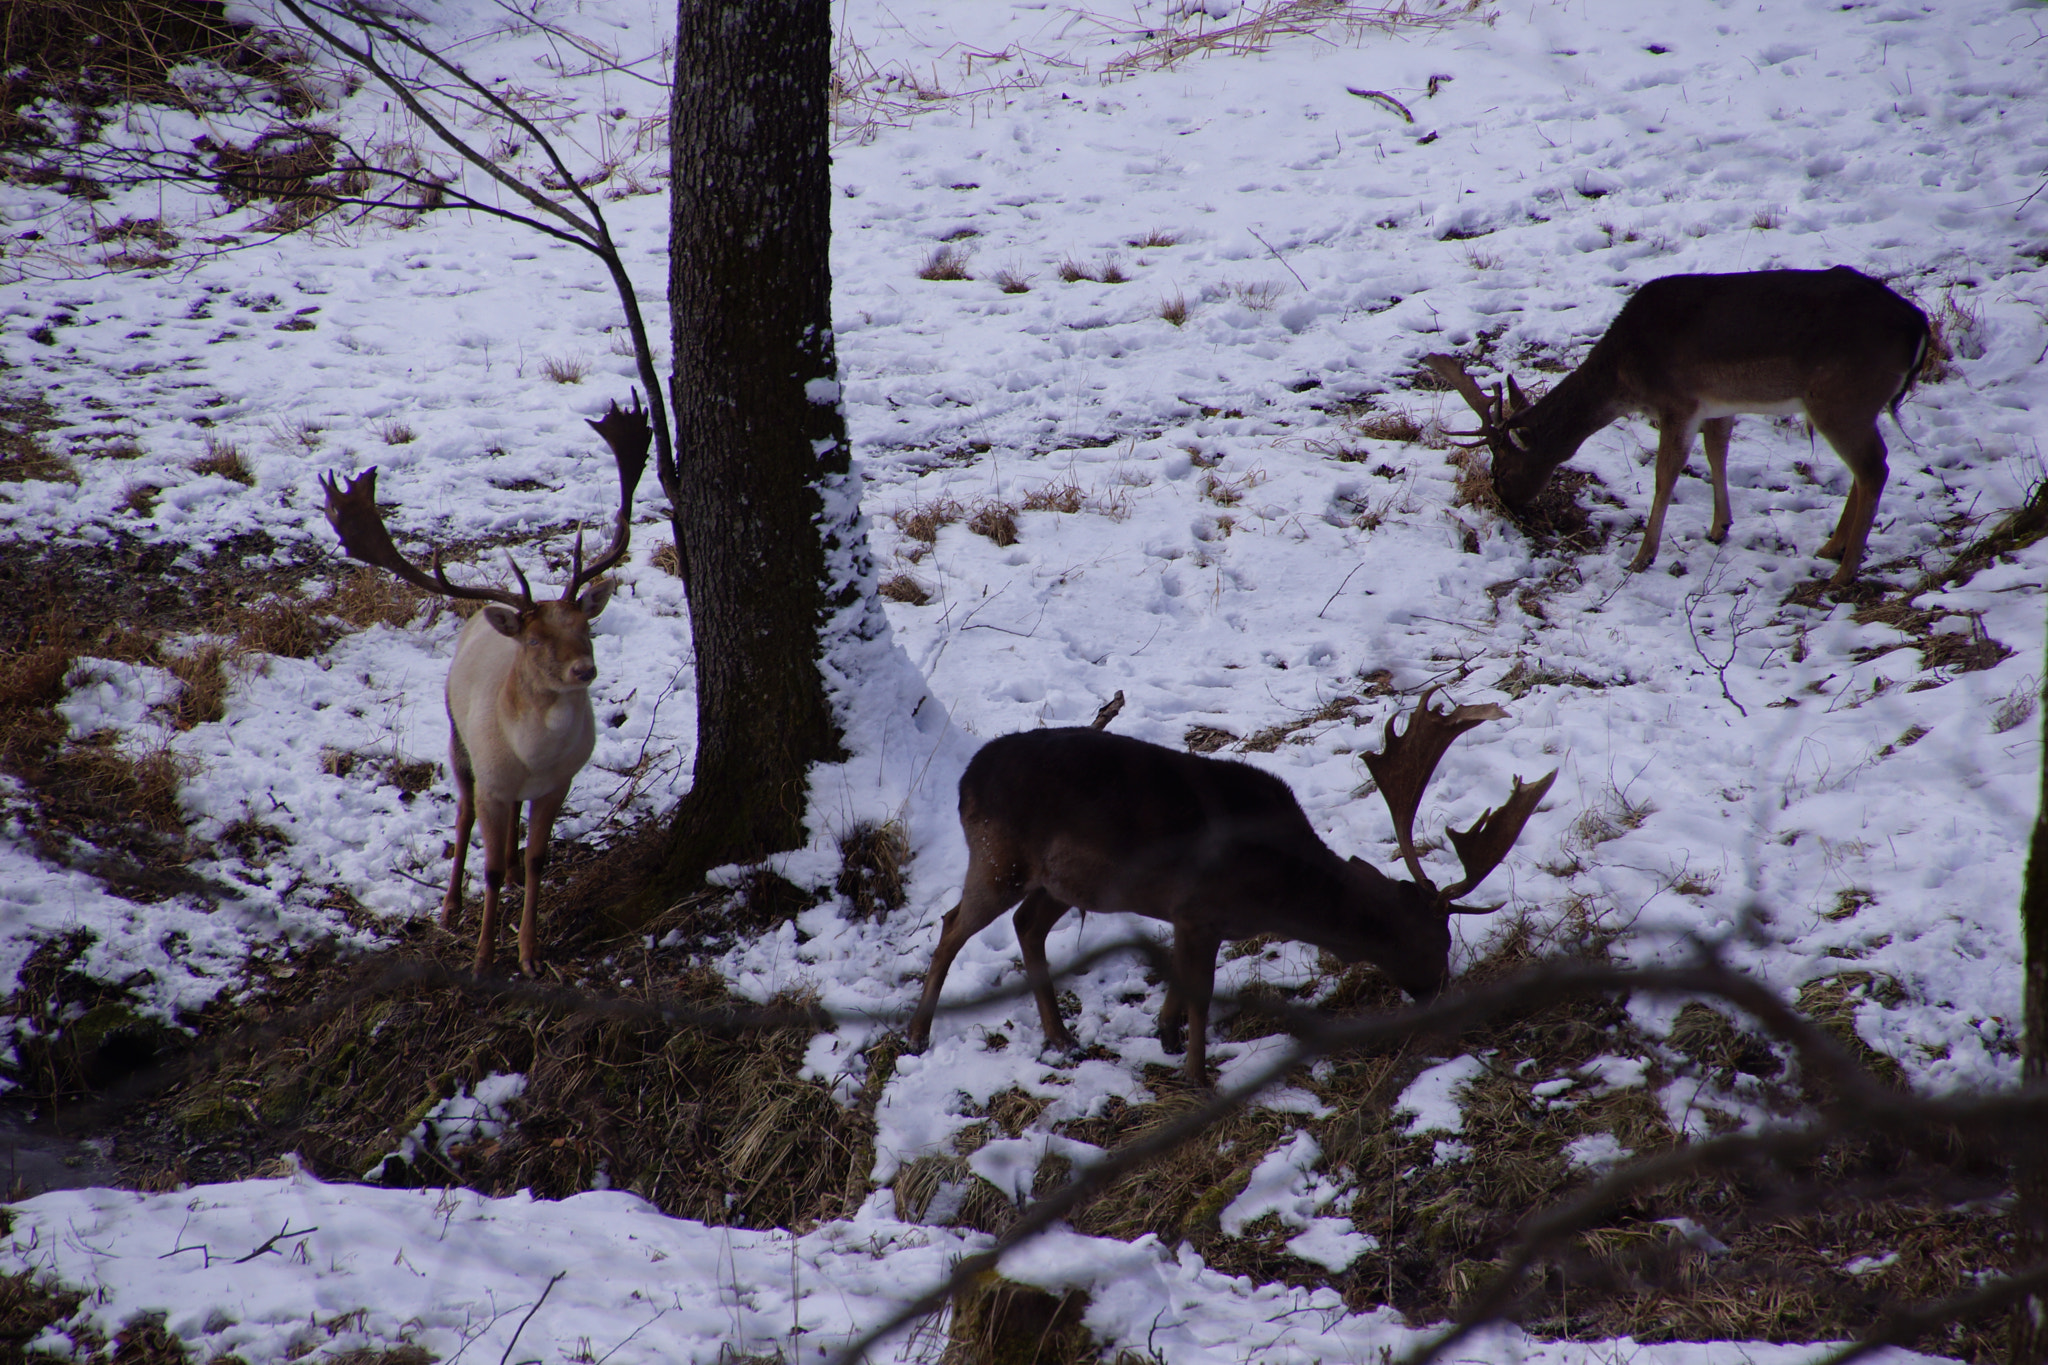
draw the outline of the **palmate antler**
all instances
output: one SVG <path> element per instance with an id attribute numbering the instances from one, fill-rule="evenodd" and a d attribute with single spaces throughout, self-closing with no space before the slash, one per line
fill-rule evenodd
<path id="1" fill-rule="evenodd" d="M 465 587 L 451 582 L 443 569 L 441 550 L 434 550 L 430 573 L 404 557 L 392 540 L 375 500 L 377 469 L 373 467 L 343 485 L 333 473 L 319 476 L 326 496 L 324 511 L 349 556 L 383 569 L 424 590 L 453 598 L 495 602 L 525 613 L 536 608 L 529 583 L 508 551 L 507 560 L 521 589 L 517 593 L 486 586 Z M 629 545 L 631 501 L 646 464 L 652 434 L 636 390 L 632 409 L 621 409 L 614 401 L 605 416 L 588 423 L 612 449 L 618 465 L 621 493 L 613 540 L 602 555 L 586 568 L 582 560 L 582 537 L 579 531 L 573 552 L 571 577 L 561 600 L 573 602 L 582 586 L 616 565 L 624 556 Z"/>
<path id="2" fill-rule="evenodd" d="M 1434 893 L 1441 908 L 1452 913 L 1486 913 L 1498 907 L 1466 907 L 1451 903 L 1477 887 L 1502 860 L 1555 780 L 1556 770 L 1531 784 L 1516 776 L 1511 796 L 1500 807 L 1486 812 L 1471 828 L 1447 832 L 1465 870 L 1464 878 L 1440 890 L 1425 874 L 1413 840 L 1413 824 L 1420 798 L 1442 756 L 1459 735 L 1489 719 L 1505 719 L 1508 713 L 1493 703 L 1461 705 L 1446 711 L 1435 711 L 1430 703 L 1438 688 L 1425 689 L 1403 733 L 1396 734 L 1396 716 L 1387 719 L 1383 752 L 1364 759 L 1390 809 L 1400 852 L 1416 884 Z"/>
<path id="3" fill-rule="evenodd" d="M 1505 393 L 1502 384 L 1496 384 L 1492 393 L 1488 393 L 1472 378 L 1462 362 L 1450 355 L 1432 354 L 1424 357 L 1424 363 L 1464 398 L 1480 419 L 1480 429 L 1470 432 L 1445 432 L 1469 446 L 1492 445 L 1508 438 L 1508 425 L 1513 416 L 1527 406 L 1527 402 L 1511 374 L 1504 377 Z"/>

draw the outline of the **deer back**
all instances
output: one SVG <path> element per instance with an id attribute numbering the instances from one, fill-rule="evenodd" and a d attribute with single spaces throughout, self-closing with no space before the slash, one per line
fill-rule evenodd
<path id="1" fill-rule="evenodd" d="M 1360 860 L 1340 858 L 1321 841 L 1284 781 L 1245 764 L 1184 753 L 1090 728 L 1027 731 L 994 739 L 977 753 L 960 781 L 961 814 L 972 857 L 1019 895 L 1035 886 L 1082 910 L 1137 913 L 1226 940 L 1268 934 L 1321 946 L 1349 961 L 1371 960 L 1419 994 L 1435 990 L 1444 978 L 1449 944 L 1448 915 L 1411 883 L 1387 878 Z"/>
<path id="2" fill-rule="evenodd" d="M 1853 399 L 1874 415 L 1899 395 L 1920 361 L 1928 326 L 1920 310 L 1883 284 L 1846 266 L 1823 270 L 1777 270 L 1724 275 L 1678 275 L 1652 280 L 1632 295 L 1595 349 L 1611 351 L 1621 391 L 1637 408 L 1652 410 L 1673 395 L 1687 395 L 1709 406 L 1754 411 L 1748 405 L 1805 403 L 1811 396 Z"/>
<path id="3" fill-rule="evenodd" d="M 460 633 L 447 681 L 448 713 L 482 789 L 500 800 L 525 801 L 566 787 L 594 749 L 594 719 L 587 690 L 597 674 L 589 624 L 610 598 L 610 585 L 600 583 L 572 601 L 540 601 L 525 611 L 492 604 L 474 614 Z"/>

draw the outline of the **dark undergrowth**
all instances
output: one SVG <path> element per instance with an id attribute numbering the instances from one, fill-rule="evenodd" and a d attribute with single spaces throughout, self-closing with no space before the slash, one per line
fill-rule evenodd
<path id="1" fill-rule="evenodd" d="M 1573 1160 L 1574 1142 L 1602 1141 L 1644 1157 L 1677 1143 L 1665 1089 L 1674 1083 L 1761 1112 L 1791 1114 L 1810 1102 L 1776 1048 L 1706 1005 L 1688 1006 L 1668 1040 L 1645 1037 L 1618 1000 L 1540 1009 L 1426 1051 L 1388 1049 L 1339 1055 L 1296 1081 L 1329 1111 L 1313 1118 L 1264 1110 L 1243 1113 L 1083 1205 L 1073 1222 L 1081 1232 L 1126 1239 L 1148 1234 L 1192 1247 L 1222 1273 L 1339 1290 L 1356 1310 L 1390 1303 L 1418 1323 L 1448 1319 L 1495 1278 L 1513 1234 L 1530 1215 L 1589 1186 L 1594 1172 Z M 1960 1141 L 1938 1140 L 1919 1150 L 1848 1137 L 1811 1163 L 1692 1175 L 1628 1199 L 1540 1264 L 1518 1306 L 1523 1325 L 1537 1336 L 1574 1339 L 1821 1341 L 1854 1337 L 1891 1308 L 1963 1293 L 2008 1261 L 2005 1220 L 1988 1199 L 2006 1188 L 2003 1169 L 1972 1159 Z M 1220 1220 L 1262 1160 L 1304 1130 L 1321 1146 L 1320 1172 L 1348 1174 L 1350 1224 L 1378 1244 L 1335 1274 L 1286 1250 L 1299 1231 L 1268 1215 L 1227 1236 Z M 1002 1231 L 1017 1215 L 1008 1198 L 968 1173 L 966 1157 L 986 1141 L 1036 1130 L 1048 1100 L 1015 1089 L 995 1097 L 947 1154 L 908 1165 L 894 1182 L 900 1212 Z M 1410 1135 L 1391 1106 L 1422 1069 L 1462 1052 L 1483 1058 L 1486 1072 L 1466 1089 L 1462 1133 Z M 1201 1104 L 1178 1073 L 1156 1067 L 1146 1075 L 1156 1100 L 1132 1106 L 1113 1099 L 1093 1118 L 1056 1125 L 1059 1133 L 1107 1148 L 1144 1136 Z M 1800 1004 L 1880 1076 L 1888 1067 L 1855 1036 L 1854 1007 L 1884 983 L 1861 980 L 1814 983 Z M 1360 967 L 1321 983 L 1322 1006 L 1339 1012 L 1396 1008 L 1402 998 L 1378 972 Z M 1928 1335 L 1916 1349 L 1978 1361 L 2002 1359 L 2004 1322 L 1997 1317 Z M 1528 964 L 1533 943 L 1513 932 L 1469 978 L 1478 982 Z M 1228 1036 L 1258 1037 L 1274 1027 L 1252 1003 L 1221 1027 Z M 1641 1083 L 1611 1087 L 1597 1083 L 1606 1058 L 1641 1065 Z M 1057 1157 L 1040 1166 L 1037 1194 L 1057 1188 L 1071 1173 Z M 1733 1131 L 1730 1109 L 1700 1105 L 1708 1132 Z"/>

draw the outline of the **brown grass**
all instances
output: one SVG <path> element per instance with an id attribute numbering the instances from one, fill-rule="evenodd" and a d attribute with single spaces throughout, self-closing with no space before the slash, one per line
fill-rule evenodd
<path id="1" fill-rule="evenodd" d="M 1093 280 L 1094 276 L 1090 270 L 1071 256 L 1062 259 L 1055 272 L 1060 280 L 1067 283 L 1074 283 Z"/>
<path id="2" fill-rule="evenodd" d="M 923 583 L 907 573 L 897 573 L 883 580 L 878 588 L 878 593 L 885 599 L 919 607 L 931 601 L 931 592 Z"/>
<path id="3" fill-rule="evenodd" d="M 386 419 L 377 424 L 373 431 L 386 446 L 394 446 L 408 444 L 416 440 L 416 433 L 409 424 L 399 419 Z"/>
<path id="4" fill-rule="evenodd" d="M 1009 267 L 999 269 L 993 280 L 1004 294 L 1019 294 L 1029 292 L 1031 277 Z"/>
<path id="5" fill-rule="evenodd" d="M 682 575 L 683 567 L 680 553 L 672 539 L 658 545 L 649 559 L 649 565 L 679 579 Z"/>
<path id="6" fill-rule="evenodd" d="M 930 544 L 935 543 L 942 527 L 961 521 L 966 514 L 965 508 L 953 499 L 943 497 L 913 504 L 894 513 L 892 519 L 899 530 L 908 538 Z"/>
<path id="7" fill-rule="evenodd" d="M 1958 297 L 1952 288 L 1937 306 L 1927 312 L 1930 331 L 1927 353 L 1922 362 L 1920 378 L 1929 383 L 1942 383 L 1961 373 L 1956 363 L 1959 359 L 1974 359 L 1982 356 L 1984 348 L 1982 337 L 1983 320 L 1981 308 Z"/>
<path id="8" fill-rule="evenodd" d="M 205 439 L 206 453 L 187 466 L 193 473 L 223 477 L 246 486 L 253 486 L 257 479 L 240 445 L 208 435 Z"/>
<path id="9" fill-rule="evenodd" d="M 541 375 L 551 382 L 564 385 L 580 383 L 590 373 L 591 363 L 587 357 L 577 356 L 545 357 L 540 362 Z"/>
<path id="10" fill-rule="evenodd" d="M 1078 513 L 1084 504 L 1084 495 L 1079 485 L 1070 478 L 1046 484 L 1027 492 L 1021 502 L 1022 509 L 1028 511 L 1052 511 L 1068 514 Z"/>
<path id="11" fill-rule="evenodd" d="M 826 1085 L 801 1076 L 812 1028 L 754 1029 L 723 1035 L 649 1016 L 635 1019 L 582 1012 L 565 1002 L 510 1006 L 430 974 L 465 961 L 472 945 L 421 924 L 403 953 L 346 965 L 316 953 L 300 959 L 297 977 L 276 982 L 266 1004 L 281 1031 L 261 1046 L 237 1046 L 157 1098 L 120 1139 L 126 1161 L 139 1165 L 179 1151 L 192 1179 L 240 1178 L 284 1151 L 297 1151 L 322 1178 L 359 1180 L 366 1170 L 385 1185 L 457 1184 L 495 1195 L 530 1189 L 541 1198 L 560 1198 L 589 1188 L 599 1172 L 675 1216 L 746 1227 L 793 1227 L 850 1212 L 866 1196 L 873 1157 L 872 1097 L 844 1107 Z M 529 1088 L 514 1106 L 518 1127 L 503 1138 L 424 1154 L 410 1163 L 386 1157 L 436 1102 L 494 1072 L 525 1072 Z M 712 1007 L 730 1002 L 715 974 L 611 943 L 568 948 L 573 975 L 623 1001 L 646 1001 L 657 979 L 664 999 Z M 893 1053 L 886 1043 L 868 1053 L 876 1093 L 893 1070 Z M 392 978 L 394 967 L 428 972 L 428 980 Z M 703 922 L 708 907 L 695 904 L 680 913 Z M 648 926 L 657 936 L 685 919 Z"/>
<path id="12" fill-rule="evenodd" d="M 1018 508 L 1014 504 L 997 500 L 989 500 L 978 504 L 968 518 L 967 525 L 970 530 L 990 540 L 999 547 L 1008 547 L 1018 542 L 1018 529 L 1016 519 Z"/>
<path id="13" fill-rule="evenodd" d="M 967 281 L 973 278 L 967 269 L 969 253 L 951 243 L 941 243 L 930 252 L 917 272 L 918 278 L 930 281 Z"/>
<path id="14" fill-rule="evenodd" d="M 382 569 L 360 564 L 348 566 L 343 577 L 333 587 L 329 595 L 310 604 L 340 619 L 356 629 L 365 629 L 378 624 L 397 627 L 410 622 L 430 600 L 428 594 L 397 579 Z"/>
<path id="15" fill-rule="evenodd" d="M 876 918 L 903 907 L 911 852 L 905 828 L 897 821 L 858 821 L 837 837 L 842 864 L 834 884 L 835 892 L 846 900 L 850 914 L 856 921 Z"/>
<path id="16" fill-rule="evenodd" d="M 1189 307 L 1183 294 L 1177 290 L 1172 297 L 1161 300 L 1157 312 L 1161 319 L 1176 327 L 1183 326 L 1189 317 Z"/>
<path id="17" fill-rule="evenodd" d="M 1410 415 L 1402 411 L 1386 410 L 1367 413 L 1347 424 L 1360 435 L 1372 439 L 1408 443 L 1421 442 L 1424 437 L 1424 428 Z"/>
<path id="18" fill-rule="evenodd" d="M 1166 248 L 1179 244 L 1181 235 L 1171 230 L 1160 228 L 1154 228 L 1128 240 L 1127 245 L 1133 248 L 1142 249 Z"/>
<path id="19" fill-rule="evenodd" d="M 78 483 L 78 476 L 68 459 L 50 447 L 43 434 L 62 426 L 53 408 L 37 393 L 0 387 L 0 482 L 29 480 Z"/>

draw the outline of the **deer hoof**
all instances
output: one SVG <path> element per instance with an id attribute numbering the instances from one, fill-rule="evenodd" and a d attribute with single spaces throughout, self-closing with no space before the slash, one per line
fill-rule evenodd
<path id="1" fill-rule="evenodd" d="M 1655 557 L 1653 553 L 1639 553 L 1628 563 L 1626 571 L 1630 573 L 1639 573 L 1645 571 L 1654 563 Z"/>

